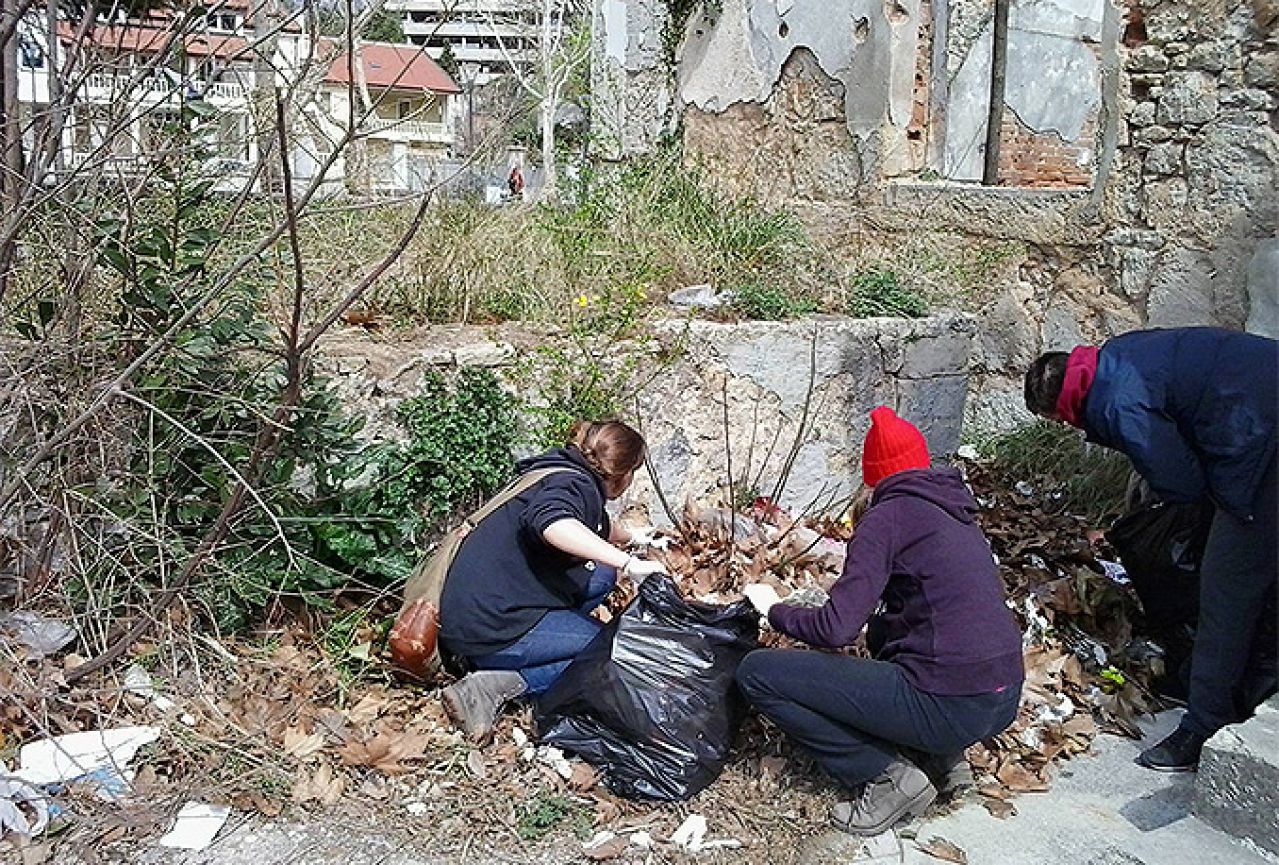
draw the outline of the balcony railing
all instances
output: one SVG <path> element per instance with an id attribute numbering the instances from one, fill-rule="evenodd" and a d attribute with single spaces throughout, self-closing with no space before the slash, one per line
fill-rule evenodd
<path id="1" fill-rule="evenodd" d="M 104 99 L 113 101 L 132 95 L 141 95 L 152 98 L 171 98 L 185 93 L 188 98 L 201 98 L 211 101 L 242 101 L 248 99 L 248 91 L 238 82 L 207 82 L 197 79 L 178 79 L 156 74 L 138 76 L 109 73 L 91 73 L 85 80 L 86 95 L 91 99 Z"/>
<path id="2" fill-rule="evenodd" d="M 445 144 L 452 143 L 454 137 L 445 123 L 406 119 L 402 120 L 383 118 L 369 118 L 364 124 L 369 133 L 391 133 L 395 138 Z"/>

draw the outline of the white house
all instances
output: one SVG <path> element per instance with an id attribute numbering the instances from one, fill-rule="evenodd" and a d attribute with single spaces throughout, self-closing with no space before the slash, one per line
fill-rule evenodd
<path id="1" fill-rule="evenodd" d="M 248 0 L 224 0 L 196 15 L 159 10 L 137 19 L 114 18 L 90 30 L 83 46 L 83 61 L 62 88 L 72 94 L 61 141 L 62 168 L 90 165 L 126 175 L 147 172 L 162 158 L 191 147 L 191 125 L 183 121 L 183 106 L 199 107 L 209 166 L 218 174 L 222 188 L 241 188 L 251 175 L 259 157 L 254 104 L 258 84 L 283 89 L 289 101 L 294 173 L 305 180 L 344 137 L 348 123 L 349 63 L 333 40 L 313 39 L 302 30 L 302 15 L 287 12 L 265 21 Z M 372 109 L 357 129 L 368 157 L 358 183 L 345 176 L 343 158 L 333 164 L 332 179 L 356 192 L 418 189 L 431 173 L 431 161 L 446 156 L 452 147 L 458 87 L 420 48 L 365 42 L 357 54 L 363 59 L 363 86 Z M 24 120 L 46 113 L 51 99 L 51 70 L 59 67 L 75 38 L 75 21 L 59 22 L 56 41 L 49 39 L 44 9 L 31 8 L 19 26 L 19 101 Z M 35 124 L 26 122 L 27 144 L 33 144 Z"/>

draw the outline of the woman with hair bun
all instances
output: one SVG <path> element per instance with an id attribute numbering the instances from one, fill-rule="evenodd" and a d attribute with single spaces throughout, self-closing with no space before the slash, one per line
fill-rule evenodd
<path id="1" fill-rule="evenodd" d="M 643 461 L 645 442 L 638 432 L 620 421 L 578 422 L 567 445 L 517 463 L 519 474 L 545 468 L 559 468 L 482 520 L 464 541 L 448 572 L 440 602 L 440 640 L 446 652 L 464 658 L 473 671 L 442 692 L 444 707 L 453 721 L 474 741 L 487 740 L 502 706 L 519 696 L 545 693 L 603 626 L 589 615 L 615 587 L 618 571 L 639 582 L 651 574 L 665 572 L 664 565 L 628 554 L 623 547 L 646 539 L 611 523 L 604 504 L 623 495 Z"/>

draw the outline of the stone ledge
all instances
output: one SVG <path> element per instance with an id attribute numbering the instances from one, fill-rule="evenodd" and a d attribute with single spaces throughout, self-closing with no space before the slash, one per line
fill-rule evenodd
<path id="1" fill-rule="evenodd" d="M 1279 855 L 1279 697 L 1272 697 L 1249 721 L 1224 728 L 1211 738 L 1204 748 L 1196 781 L 1192 812 L 1205 822 L 1235 837 L 1248 840 L 1272 854 Z"/>

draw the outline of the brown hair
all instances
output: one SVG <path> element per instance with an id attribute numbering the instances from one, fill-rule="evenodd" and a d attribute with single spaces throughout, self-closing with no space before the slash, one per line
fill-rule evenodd
<path id="1" fill-rule="evenodd" d="M 614 420 L 598 422 L 578 421 L 571 430 L 569 444 L 580 450 L 587 462 L 604 480 L 606 492 L 611 497 L 618 495 L 624 490 L 617 485 L 643 463 L 645 443 L 641 435 L 627 424 Z"/>

